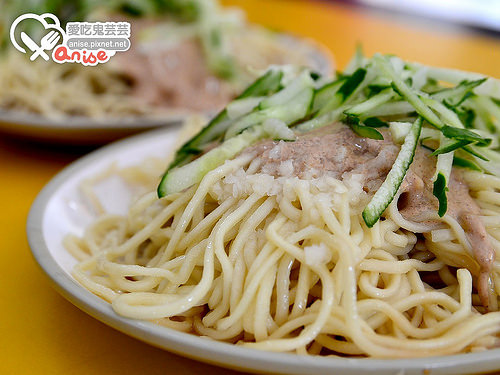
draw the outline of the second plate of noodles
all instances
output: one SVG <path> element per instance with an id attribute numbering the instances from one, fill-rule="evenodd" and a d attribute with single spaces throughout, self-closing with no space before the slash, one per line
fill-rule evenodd
<path id="1" fill-rule="evenodd" d="M 0 83 L 4 89 L 0 95 L 0 125 L 3 130 L 35 138 L 68 142 L 105 141 L 138 131 L 166 124 L 178 123 L 188 114 L 200 111 L 208 115 L 214 114 L 231 100 L 264 69 L 270 65 L 287 63 L 309 67 L 324 74 L 330 73 L 333 68 L 330 55 L 324 48 L 309 40 L 271 31 L 259 26 L 247 23 L 242 10 L 222 7 L 215 1 L 147 1 L 133 6 L 125 1 L 100 6 L 84 1 L 72 5 L 54 2 L 40 2 L 38 13 L 53 13 L 59 17 L 63 25 L 69 21 L 126 21 L 131 23 L 131 50 L 118 53 L 106 64 L 89 68 L 74 63 L 58 64 L 40 59 L 32 61 L 11 47 L 6 39 L 0 55 Z M 3 13 L 5 26 L 12 21 L 9 17 L 19 13 L 18 5 L 12 4 Z"/>

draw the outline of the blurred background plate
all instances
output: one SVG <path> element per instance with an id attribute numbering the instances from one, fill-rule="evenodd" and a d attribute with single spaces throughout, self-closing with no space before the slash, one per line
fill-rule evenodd
<path id="1" fill-rule="evenodd" d="M 60 119 L 53 119 L 38 115 L 25 112 L 0 110 L 0 130 L 7 134 L 32 140 L 54 143 L 66 143 L 82 145 L 92 145 L 101 144 L 149 129 L 170 125 L 180 125 L 186 114 L 179 113 L 159 118 L 141 118 L 135 117 L 112 119 L 96 119 L 84 117 L 68 117 Z"/>
<path id="2" fill-rule="evenodd" d="M 164 126 L 179 126 L 185 118 L 194 112 L 189 110 L 172 109 L 166 113 L 149 117 L 143 116 L 135 116 L 116 118 L 92 118 L 80 116 L 69 116 L 58 118 L 51 118 L 33 113 L 0 109 L 0 131 L 13 136 L 42 142 L 77 145 L 99 145 L 143 131 Z M 286 48 L 295 51 L 299 50 L 304 54 L 309 67 L 325 76 L 333 72 L 334 64 L 332 55 L 327 48 L 312 40 L 288 34 L 279 34 L 278 41 Z M 213 116 L 216 112 L 214 111 L 205 115 Z"/>

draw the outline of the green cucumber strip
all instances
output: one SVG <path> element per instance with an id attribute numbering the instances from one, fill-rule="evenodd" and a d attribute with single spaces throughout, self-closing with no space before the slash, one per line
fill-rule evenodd
<path id="1" fill-rule="evenodd" d="M 167 170 L 183 165 L 190 161 L 194 156 L 203 152 L 203 146 L 211 142 L 219 139 L 233 122 L 229 117 L 226 108 L 220 112 L 197 134 L 189 140 L 177 151 L 173 161 L 169 166 Z M 257 79 L 242 92 L 235 100 L 238 100 L 256 96 L 259 97 L 273 93 L 280 89 L 281 81 L 283 74 L 282 70 L 270 69 L 262 76 Z"/>
<path id="2" fill-rule="evenodd" d="M 314 83 L 308 71 L 303 71 L 300 75 L 289 83 L 286 87 L 269 97 L 262 100 L 259 105 L 259 109 L 263 109 L 285 105 L 295 97 L 300 94 L 302 90 L 313 87 Z"/>
<path id="3" fill-rule="evenodd" d="M 475 111 L 471 109 L 467 108 L 459 108 L 455 107 L 454 110 L 461 122 L 465 127 L 466 128 L 471 129 L 475 127 L 474 122 L 475 124 L 476 115 Z"/>
<path id="4" fill-rule="evenodd" d="M 350 77 L 349 76 L 339 89 L 325 104 L 319 111 L 316 116 L 321 116 L 328 112 L 336 109 L 352 95 L 361 84 L 365 78 L 367 74 L 367 70 L 362 68 L 358 68 Z"/>
<path id="5" fill-rule="evenodd" d="M 177 152 L 176 153 L 174 159 L 169 165 L 167 170 L 169 170 L 178 166 L 180 166 L 189 162 L 197 155 L 199 155 L 202 151 L 185 147 Z"/>
<path id="6" fill-rule="evenodd" d="M 217 139 L 223 134 L 229 125 L 231 121 L 227 115 L 227 111 L 224 109 L 214 118 L 196 135 L 189 141 L 184 144 L 188 147 L 193 148 L 208 143 Z"/>
<path id="7" fill-rule="evenodd" d="M 344 101 L 353 94 L 367 75 L 367 69 L 359 68 L 349 77 L 339 89 L 337 93 L 341 98 L 342 101 Z"/>
<path id="8" fill-rule="evenodd" d="M 269 69 L 265 74 L 260 77 L 245 89 L 236 99 L 241 99 L 249 97 L 264 96 L 277 92 L 280 88 L 283 75 L 283 71 L 276 69 Z"/>
<path id="9" fill-rule="evenodd" d="M 452 126 L 458 128 L 464 128 L 464 126 L 461 122 L 457 114 L 453 111 L 440 102 L 433 98 L 423 96 L 419 96 L 423 103 L 437 113 L 444 123 Z"/>
<path id="10" fill-rule="evenodd" d="M 477 104 L 479 111 L 478 111 L 484 118 L 488 127 L 494 132 L 500 131 L 500 106 L 495 103 L 491 98 L 484 96 L 478 96 L 474 98 L 473 102 Z"/>
<path id="11" fill-rule="evenodd" d="M 428 83 L 427 74 L 427 68 L 425 67 L 420 68 L 412 71 L 411 67 L 406 66 L 412 73 L 412 88 L 416 90 L 422 90 L 423 87 Z"/>
<path id="12" fill-rule="evenodd" d="M 339 121 L 344 116 L 343 112 L 349 107 L 346 105 L 344 105 L 335 110 L 318 117 L 315 117 L 298 125 L 293 128 L 297 131 L 303 133 L 329 125 L 333 124 Z"/>
<path id="13" fill-rule="evenodd" d="M 399 144 L 403 143 L 413 124 L 408 122 L 390 122 L 389 125 L 391 133 L 392 138 L 395 143 L 399 143 Z"/>
<path id="14" fill-rule="evenodd" d="M 415 111 L 412 105 L 405 101 L 399 101 L 395 102 L 390 102 L 382 105 L 377 108 L 375 108 L 364 115 L 371 116 L 381 117 L 385 116 L 400 115 L 411 113 Z"/>
<path id="15" fill-rule="evenodd" d="M 165 174 L 158 187 L 158 197 L 161 198 L 170 194 L 181 191 L 197 183 L 211 170 L 222 164 L 225 160 L 234 156 L 240 151 L 261 137 L 261 132 L 254 131 L 251 137 L 245 137 L 246 139 L 239 137 L 235 137 L 225 142 L 220 146 L 208 152 L 199 158 L 181 167 L 172 169 Z"/>
<path id="16" fill-rule="evenodd" d="M 368 118 L 367 118 L 362 121 L 364 125 L 374 128 L 387 127 L 389 127 L 389 124 L 387 122 L 383 121 L 376 117 L 370 117 Z"/>
<path id="17" fill-rule="evenodd" d="M 310 108 L 314 93 L 313 87 L 309 88 L 305 88 L 298 93 L 294 98 L 284 105 L 265 109 L 251 113 L 237 121 L 228 128 L 225 135 L 226 140 L 240 133 L 244 130 L 255 125 L 256 125 L 269 118 L 275 118 L 283 121 L 288 125 L 306 116 Z"/>
<path id="18" fill-rule="evenodd" d="M 393 88 L 410 103 L 420 115 L 432 125 L 441 130 L 446 137 L 461 140 L 471 140 L 481 145 L 487 145 L 491 143 L 491 140 L 486 139 L 468 130 L 455 127 L 448 126 L 422 101 L 424 100 L 431 104 L 432 101 L 422 97 L 415 93 L 395 74 L 390 65 L 382 56 L 376 55 L 374 59 L 377 65 L 387 73 L 393 80 Z M 476 137 L 476 139 L 471 138 Z"/>
<path id="19" fill-rule="evenodd" d="M 426 104 L 440 115 L 446 124 L 450 124 L 451 126 L 446 125 L 440 130 L 447 134 L 450 138 L 454 138 L 458 140 L 462 140 L 466 139 L 472 142 L 476 141 L 478 146 L 487 146 L 491 144 L 492 140 L 481 135 L 466 129 L 464 129 L 464 126 L 456 112 L 451 110 L 441 103 L 432 98 L 422 98 L 425 104 Z"/>
<path id="20" fill-rule="evenodd" d="M 442 88 L 439 84 L 438 81 L 434 80 L 434 79 L 427 76 L 427 81 L 425 85 L 420 90 L 429 94 L 432 94 L 441 90 L 442 90 Z"/>
<path id="21" fill-rule="evenodd" d="M 334 96 L 347 78 L 343 77 L 335 81 L 326 84 L 320 88 L 316 91 L 312 108 L 312 112 L 314 113 L 324 106 L 330 98 Z"/>
<path id="22" fill-rule="evenodd" d="M 351 75 L 353 73 L 358 69 L 363 67 L 365 63 L 365 59 L 362 48 L 361 44 L 357 44 L 356 47 L 355 52 L 352 58 L 347 65 L 343 72 L 343 74 L 347 75 Z"/>
<path id="23" fill-rule="evenodd" d="M 426 105 L 422 101 L 414 90 L 407 86 L 407 84 L 396 74 L 391 65 L 384 57 L 377 53 L 373 58 L 373 60 L 378 67 L 388 76 L 392 79 L 392 86 L 395 91 L 409 103 L 413 106 L 414 110 L 429 123 L 437 128 L 441 128 L 444 124 L 434 112 Z"/>
<path id="24" fill-rule="evenodd" d="M 386 60 L 391 67 L 394 72 L 399 75 L 401 79 L 405 81 L 408 80 L 411 84 L 411 74 L 412 72 L 405 69 L 406 65 L 404 61 L 400 58 L 397 56 L 393 54 L 390 54 L 386 55 Z"/>
<path id="25" fill-rule="evenodd" d="M 486 162 L 490 161 L 490 160 L 487 156 L 483 155 L 484 152 L 489 150 L 486 148 L 482 150 L 482 153 L 478 152 L 473 146 L 463 146 L 462 149 L 463 150 L 472 155 Z"/>
<path id="26" fill-rule="evenodd" d="M 281 119 L 285 114 L 283 107 L 279 107 L 275 108 L 271 108 L 254 112 L 251 113 L 234 122 L 227 130 L 224 136 L 224 141 L 234 136 L 239 134 L 246 129 L 255 125 L 262 123 L 265 119 L 270 118 L 276 118 Z"/>
<path id="27" fill-rule="evenodd" d="M 227 115 L 226 109 L 224 109 L 206 125 L 203 129 L 184 144 L 176 153 L 173 161 L 169 166 L 167 170 L 171 169 L 189 162 L 192 156 L 199 154 L 203 151 L 201 146 L 214 140 L 215 140 L 221 136 L 231 122 Z"/>
<path id="28" fill-rule="evenodd" d="M 487 78 L 487 81 L 482 84 L 473 91 L 479 95 L 484 95 L 500 99 L 500 80 L 486 76 L 480 73 L 468 72 L 455 69 L 442 68 L 427 66 L 427 74 L 428 78 L 438 81 L 445 81 L 457 85 L 464 81 L 472 81 Z M 416 63 L 410 63 L 411 66 L 419 67 L 424 65 Z"/>
<path id="29" fill-rule="evenodd" d="M 392 201 L 406 175 L 407 171 L 413 160 L 420 135 L 423 121 L 422 117 L 419 117 L 413 124 L 402 146 L 394 163 L 385 180 L 365 208 L 362 214 L 364 220 L 367 226 L 371 228 L 379 219 L 387 207 Z"/>
<path id="30" fill-rule="evenodd" d="M 264 121 L 262 125 L 267 136 L 271 137 L 273 140 L 277 141 L 282 140 L 288 142 L 296 141 L 297 137 L 292 129 L 290 129 L 286 123 L 277 119 L 271 118 Z"/>
<path id="31" fill-rule="evenodd" d="M 393 98 L 395 94 L 392 88 L 388 88 L 373 96 L 369 99 L 359 104 L 355 105 L 349 109 L 345 111 L 346 115 L 351 115 L 360 116 L 373 109 L 378 107 L 383 104 L 384 104 Z"/>
<path id="32" fill-rule="evenodd" d="M 491 134 L 496 132 L 495 127 L 495 126 L 492 122 L 488 113 L 485 113 L 477 108 L 476 110 L 477 114 L 474 112 L 475 115 L 473 125 L 473 129 L 477 131 L 482 130 L 483 132 L 487 132 L 490 136 Z"/>
<path id="33" fill-rule="evenodd" d="M 455 152 L 451 151 L 446 153 L 440 153 L 437 157 L 436 170 L 432 180 L 434 181 L 433 191 L 433 195 L 438 199 L 439 205 L 438 213 L 441 218 L 447 212 L 447 198 L 446 193 L 448 190 L 448 183 L 451 173 L 453 163 L 454 153 Z M 444 135 L 440 135 L 440 149 L 446 149 L 450 145 L 454 146 L 456 142 L 448 140 Z"/>
<path id="34" fill-rule="evenodd" d="M 233 120 L 241 117 L 251 112 L 257 107 L 264 97 L 247 97 L 240 99 L 236 99 L 229 103 L 226 108 L 227 114 L 229 119 Z"/>
<path id="35" fill-rule="evenodd" d="M 453 164 L 453 165 L 459 167 L 469 169 L 475 171 L 481 172 L 484 170 L 472 161 L 467 159 L 455 156 L 454 155 Z"/>
<path id="36" fill-rule="evenodd" d="M 478 134 L 470 130 L 464 128 L 464 127 L 456 113 L 451 110 L 436 100 L 432 98 L 421 97 L 422 102 L 438 113 L 446 123 L 452 126 L 445 125 L 440 128 L 441 131 L 446 137 L 458 140 L 469 141 L 469 143 L 476 142 L 477 145 L 482 146 L 487 146 L 491 144 L 492 140 L 489 138 L 485 138 Z"/>
<path id="37" fill-rule="evenodd" d="M 446 125 L 440 129 L 444 136 L 458 140 L 460 140 L 472 142 L 476 142 L 476 145 L 481 146 L 486 146 L 491 145 L 492 139 L 488 138 L 484 138 L 480 135 L 470 130 L 463 128 L 459 128 Z"/>
<path id="38" fill-rule="evenodd" d="M 368 98 L 380 93 L 382 91 L 388 88 L 393 88 L 390 86 L 390 82 L 389 84 L 375 84 L 371 83 L 370 85 L 369 83 L 364 91 L 365 96 Z"/>
<path id="39" fill-rule="evenodd" d="M 377 140 L 384 140 L 383 136 L 380 132 L 375 129 L 377 127 L 388 126 L 386 123 L 376 118 L 370 118 L 369 122 L 376 126 L 371 127 L 366 125 L 365 122 L 361 122 L 360 118 L 356 116 L 352 115 L 347 115 L 344 122 L 359 136 Z"/>
<path id="40" fill-rule="evenodd" d="M 259 140 L 267 137 L 277 139 L 293 140 L 294 136 L 293 131 L 284 124 L 279 122 L 266 122 L 261 125 L 255 126 L 245 131 L 241 134 L 229 139 L 192 162 L 181 167 L 175 168 L 167 172 L 163 177 L 157 189 L 158 197 L 161 198 L 170 194 L 182 191 L 187 188 L 201 181 L 204 176 L 209 172 L 222 164 L 227 160 L 232 158 L 244 149 Z"/>
<path id="41" fill-rule="evenodd" d="M 380 75 L 378 75 L 367 85 L 367 89 L 371 92 L 375 93 L 375 94 L 387 88 L 391 88 L 391 81 L 388 77 Z"/>
<path id="42" fill-rule="evenodd" d="M 474 156 L 474 161 L 485 171 L 500 178 L 500 154 L 496 151 L 485 148 L 480 151 L 486 156 L 480 155 L 483 157 L 479 157 L 473 154 Z"/>
<path id="43" fill-rule="evenodd" d="M 453 165 L 455 166 L 464 168 L 476 171 L 483 171 L 483 169 L 477 164 L 473 161 L 469 159 L 463 158 L 456 155 L 454 155 L 453 161 Z M 434 149 L 424 144 L 421 144 L 422 147 L 432 152 L 436 151 Z"/>
<path id="44" fill-rule="evenodd" d="M 283 106 L 287 109 L 287 113 L 282 120 L 288 125 L 289 125 L 305 117 L 310 111 L 312 104 L 314 96 L 314 90 L 311 86 L 310 88 L 305 88 L 297 95 L 288 102 Z"/>
<path id="45" fill-rule="evenodd" d="M 465 168 L 476 171 L 483 171 L 483 169 L 479 166 L 474 161 L 454 155 L 453 161 L 453 165 L 459 167 Z M 422 147 L 432 152 L 435 152 L 436 150 L 424 144 L 421 144 Z"/>
<path id="46" fill-rule="evenodd" d="M 470 81 L 485 78 L 485 76 L 481 74 L 477 73 L 463 71 L 455 69 L 435 67 L 431 66 L 427 66 L 419 63 L 411 63 L 407 64 L 415 68 L 423 67 L 427 67 L 427 77 L 437 81 L 442 81 L 451 83 L 457 85 L 464 81 Z"/>
<path id="47" fill-rule="evenodd" d="M 496 99 L 500 99 L 500 80 L 494 78 L 488 77 L 486 82 L 480 86 L 476 88 L 474 92 L 478 95 L 481 95 L 490 97 Z"/>
<path id="48" fill-rule="evenodd" d="M 447 180 L 443 173 L 438 173 L 436 180 L 434 181 L 433 190 L 433 195 L 437 198 L 439 203 L 438 214 L 441 218 L 446 213 L 447 209 L 447 196 L 446 194 L 448 190 L 447 184 Z"/>
<path id="49" fill-rule="evenodd" d="M 477 129 L 473 129 L 475 133 L 476 133 L 482 137 L 487 143 L 479 144 L 477 143 L 473 145 L 480 147 L 483 147 L 487 146 L 489 148 L 498 150 L 499 144 L 498 134 L 493 134 L 488 130 L 476 128 Z M 488 137 L 493 137 L 491 138 Z"/>
<path id="50" fill-rule="evenodd" d="M 472 123 L 471 128 L 475 128 L 477 130 L 481 130 L 486 131 L 490 133 L 496 133 L 498 128 L 500 128 L 500 123 L 499 121 L 500 117 L 496 117 L 495 114 L 496 106 L 494 102 L 492 102 L 493 106 L 493 112 L 484 106 L 485 103 L 486 102 L 480 99 L 491 99 L 485 97 L 479 96 L 470 99 L 468 103 L 475 109 L 464 108 L 461 116 L 467 116 L 472 117 L 471 123 Z"/>
<path id="51" fill-rule="evenodd" d="M 451 107 L 455 107 L 461 104 L 472 93 L 474 88 L 478 87 L 486 81 L 486 78 L 472 81 L 464 81 L 460 83 L 456 86 L 452 88 L 448 88 L 444 89 L 432 94 L 432 97 L 437 100 L 442 101 L 446 106 Z"/>
<path id="52" fill-rule="evenodd" d="M 471 141 L 461 140 L 454 140 L 442 146 L 440 144 L 440 147 L 434 151 L 431 155 L 436 156 L 441 154 L 445 154 L 456 150 L 471 143 Z"/>
<path id="53" fill-rule="evenodd" d="M 383 140 L 384 138 L 382 134 L 374 128 L 354 123 L 348 123 L 349 126 L 358 136 L 377 140 Z"/>
<path id="54" fill-rule="evenodd" d="M 422 129 L 422 134 L 421 139 L 426 139 L 439 140 L 442 133 L 439 131 L 433 128 L 428 128 L 426 127 Z"/>

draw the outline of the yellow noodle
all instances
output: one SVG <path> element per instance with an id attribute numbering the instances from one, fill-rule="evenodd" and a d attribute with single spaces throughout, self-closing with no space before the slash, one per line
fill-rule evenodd
<path id="1" fill-rule="evenodd" d="M 364 199 L 354 199 L 344 182 L 330 179 L 323 184 L 296 178 L 259 180 L 258 161 L 249 154 L 228 162 L 207 174 L 199 184 L 179 194 L 158 200 L 150 193 L 132 203 L 127 217 L 105 214 L 89 227 L 82 238 L 69 234 L 64 244 L 80 261 L 74 271 L 75 278 L 87 288 L 110 302 L 117 313 L 131 318 L 151 320 L 175 329 L 263 350 L 319 355 L 371 356 L 381 358 L 418 357 L 484 350 L 498 343 L 497 335 L 500 331 L 500 314 L 497 310 L 500 287 L 500 264 L 496 261 L 492 276 L 489 312 L 485 313 L 473 286 L 479 270 L 463 228 L 450 216 L 442 217 L 443 228 L 431 230 L 423 225 L 409 222 L 400 216 L 395 203 L 389 207 L 384 218 L 372 228 L 367 228 L 361 216 Z M 500 179 L 489 176 L 481 179 L 481 184 L 470 183 L 471 193 L 482 208 L 482 217 L 496 252 L 500 255 L 500 234 L 498 228 Z M 236 179 L 236 175 L 249 176 L 261 183 L 258 190 L 253 189 L 250 180 Z M 419 241 L 413 232 L 424 231 L 425 241 Z M 472 181 L 479 175 L 467 172 L 464 179 Z M 424 281 L 429 272 L 437 281 Z M 154 179 L 144 177 L 154 190 Z M 273 185 L 272 189 L 265 186 L 270 180 Z"/>

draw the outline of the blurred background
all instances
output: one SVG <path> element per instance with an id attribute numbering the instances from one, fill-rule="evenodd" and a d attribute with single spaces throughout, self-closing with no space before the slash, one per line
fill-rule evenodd
<path id="1" fill-rule="evenodd" d="M 442 0 L 438 1 L 434 0 L 356 0 L 354 1 L 344 1 L 347 3 L 353 3 L 386 12 L 397 13 L 405 15 L 424 17 L 438 21 L 450 22 L 491 32 L 500 32 L 500 0 Z"/>

